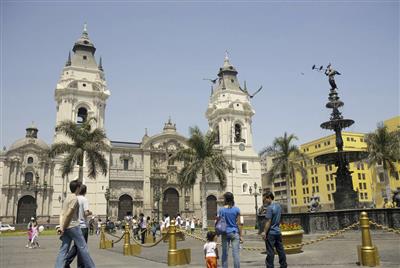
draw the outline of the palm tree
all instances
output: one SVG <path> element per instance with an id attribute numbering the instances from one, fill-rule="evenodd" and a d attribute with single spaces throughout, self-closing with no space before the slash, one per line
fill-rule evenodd
<path id="1" fill-rule="evenodd" d="M 266 153 L 272 155 L 274 159 L 273 160 L 272 165 L 267 174 L 268 177 L 274 179 L 280 177 L 284 179 L 286 183 L 287 191 L 287 201 L 288 213 L 291 213 L 291 195 L 290 182 L 295 181 L 295 175 L 296 171 L 300 172 L 304 180 L 308 176 L 305 168 L 300 164 L 300 159 L 306 160 L 306 156 L 300 152 L 299 147 L 291 142 L 298 139 L 294 134 L 289 135 L 285 132 L 283 137 L 278 137 L 274 139 L 272 146 L 267 147 L 262 150 L 260 154 Z"/>
<path id="2" fill-rule="evenodd" d="M 400 136 L 398 131 L 389 132 L 387 128 L 383 123 L 379 123 L 375 131 L 366 135 L 365 140 L 367 144 L 368 157 L 367 161 L 369 166 L 382 165 L 383 171 L 384 181 L 386 189 L 386 197 L 390 198 L 391 193 L 390 184 L 390 174 L 396 174 L 396 168 L 395 163 L 400 157 Z"/>
<path id="3" fill-rule="evenodd" d="M 193 187 L 200 173 L 201 177 L 201 189 L 202 211 L 202 222 L 203 230 L 207 228 L 206 192 L 206 185 L 207 181 L 212 181 L 216 176 L 222 189 L 226 188 L 226 170 L 232 170 L 231 166 L 222 154 L 222 151 L 214 148 L 215 141 L 218 133 L 210 131 L 205 136 L 198 127 L 192 127 L 189 129 L 190 137 L 187 142 L 189 148 L 183 148 L 176 152 L 172 157 L 172 159 L 184 162 L 184 165 L 178 174 L 178 180 L 182 188 L 189 189 Z"/>
<path id="4" fill-rule="evenodd" d="M 88 176 L 95 179 L 100 168 L 102 174 L 107 175 L 107 161 L 103 154 L 104 151 L 108 151 L 109 147 L 106 142 L 106 135 L 104 130 L 98 128 L 92 129 L 91 122 L 95 118 L 91 118 L 82 123 L 79 124 L 69 120 L 60 122 L 56 129 L 58 131 L 62 132 L 72 142 L 60 142 L 53 144 L 50 150 L 50 155 L 54 157 L 61 154 L 67 154 L 63 160 L 61 169 L 63 178 L 72 172 L 76 163 L 79 167 L 79 175 L 78 180 L 83 181 L 83 164 L 85 159 L 88 166 Z"/>

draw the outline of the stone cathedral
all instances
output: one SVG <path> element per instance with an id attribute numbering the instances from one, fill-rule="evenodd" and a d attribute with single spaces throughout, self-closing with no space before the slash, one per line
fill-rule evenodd
<path id="1" fill-rule="evenodd" d="M 254 183 L 261 185 L 260 160 L 252 145 L 252 118 L 254 114 L 246 88 L 242 89 L 237 78 L 238 73 L 226 55 L 223 65 L 219 70 L 210 97 L 206 114 L 210 129 L 219 133 L 215 147 L 222 150 L 226 158 L 235 169 L 231 172 L 227 172 L 227 189 L 220 189 L 217 181 L 209 180 L 207 187 L 207 204 L 201 204 L 200 183 L 196 183 L 192 189 L 186 191 L 180 188 L 177 181 L 177 174 L 184 164 L 168 159 L 175 151 L 186 146 L 186 138 L 178 133 L 175 124 L 169 118 L 158 135 L 148 136 L 147 131 L 139 142 L 108 140 L 112 151 L 105 153 L 109 166 L 107 176 L 100 174 L 94 179 L 88 178 L 86 167 L 84 173 L 84 182 L 88 188 L 87 197 L 90 203 L 90 210 L 104 219 L 106 214 L 114 220 L 121 219 L 125 216 L 142 213 L 157 218 L 166 213 L 173 216 L 180 212 L 183 217 L 201 216 L 201 206 L 207 206 L 207 218 L 213 221 L 222 195 L 226 190 L 234 193 L 236 202 L 245 218 L 254 219 L 255 201 L 250 189 Z M 17 140 L 0 154 L 0 186 L 1 190 L 0 219 L 3 223 L 27 223 L 32 216 L 36 216 L 39 222 L 57 222 L 63 202 L 69 192 L 68 185 L 70 181 L 78 177 L 78 168 L 74 168 L 74 173 L 63 178 L 60 171 L 62 156 L 49 159 L 46 153 L 51 146 L 42 141 L 37 127 L 33 124 L 27 127 L 25 137 Z M 96 117 L 97 128 L 104 128 L 107 100 L 111 93 L 107 86 L 101 59 L 97 62 L 95 56 L 96 49 L 89 37 L 86 26 L 81 36 L 74 44 L 63 69 L 55 90 L 56 118 L 55 126 L 63 120 L 70 120 L 79 123 L 90 117 Z M 55 131 L 54 142 L 67 141 L 63 134 Z"/>

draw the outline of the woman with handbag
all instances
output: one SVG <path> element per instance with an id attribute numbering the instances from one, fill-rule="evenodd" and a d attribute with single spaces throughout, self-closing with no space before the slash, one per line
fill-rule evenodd
<path id="1" fill-rule="evenodd" d="M 240 243 L 242 243 L 242 238 L 241 231 L 238 226 L 240 219 L 240 209 L 234 206 L 234 195 L 230 192 L 226 192 L 224 195 L 224 206 L 219 209 L 218 216 L 216 224 L 216 231 L 221 234 L 222 250 L 222 268 L 228 268 L 228 245 L 231 244 L 233 258 L 234 268 L 240 268 L 240 255 L 239 251 L 240 247 Z"/>

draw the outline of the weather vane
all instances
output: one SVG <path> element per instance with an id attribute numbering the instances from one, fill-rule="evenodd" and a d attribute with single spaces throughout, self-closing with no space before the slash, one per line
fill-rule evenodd
<path id="1" fill-rule="evenodd" d="M 328 80 L 332 91 L 336 89 L 337 89 L 337 87 L 335 81 L 335 75 L 341 75 L 341 73 L 340 73 L 334 69 L 333 68 L 331 64 L 332 63 L 329 63 L 326 68 L 323 68 L 322 64 L 318 69 L 315 64 L 312 66 L 312 70 L 314 70 L 318 72 L 322 72 L 322 70 L 327 77 L 328 75 Z"/>

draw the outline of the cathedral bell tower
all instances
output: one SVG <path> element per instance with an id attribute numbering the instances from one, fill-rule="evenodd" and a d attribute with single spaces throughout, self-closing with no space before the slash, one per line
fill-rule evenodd
<path id="1" fill-rule="evenodd" d="M 216 147 L 223 150 L 225 158 L 230 162 L 234 169 L 232 173 L 227 171 L 227 187 L 223 191 L 229 191 L 233 193 L 235 197 L 235 203 L 237 203 L 243 214 L 254 214 L 254 196 L 249 194 L 249 188 L 254 187 L 254 183 L 261 186 L 261 176 L 260 159 L 253 147 L 252 118 L 255 113 L 250 102 L 250 97 L 245 86 L 242 90 L 237 77 L 238 72 L 229 60 L 226 54 L 223 66 L 219 69 L 218 78 L 211 94 L 206 115 L 211 130 L 215 131 L 219 134 L 216 143 Z"/>
<path id="2" fill-rule="evenodd" d="M 78 123 L 82 123 L 91 118 L 95 118 L 92 127 L 97 128 L 104 128 L 106 102 L 110 94 L 106 82 L 101 57 L 98 64 L 96 63 L 95 54 L 96 49 L 89 37 L 85 23 L 81 37 L 76 41 L 72 49 L 73 53 L 69 53 L 68 58 L 63 69 L 55 90 L 55 100 L 57 104 L 56 121 L 56 127 L 61 121 L 69 120 Z M 98 174 L 95 179 L 89 179 L 85 160 L 84 165 L 83 183 L 87 185 L 87 197 L 90 203 L 91 209 L 95 215 L 106 215 L 106 207 L 105 192 L 109 184 L 109 175 Z M 65 177 L 61 177 L 62 160 L 63 156 L 59 156 L 55 161 L 55 167 L 53 203 L 53 215 L 59 215 L 63 203 L 66 196 L 69 192 L 68 183 L 72 180 L 78 178 L 78 168 L 76 165 L 73 173 Z M 63 133 L 56 131 L 54 137 L 54 143 L 61 142 L 70 142 Z M 109 161 L 109 155 L 105 154 L 107 161 Z"/>
<path id="3" fill-rule="evenodd" d="M 69 53 L 68 58 L 63 69 L 61 76 L 55 90 L 55 100 L 57 103 L 56 125 L 65 120 L 70 120 L 74 122 L 81 123 L 89 118 L 94 117 L 97 121 L 95 127 L 104 128 L 105 113 L 106 101 L 110 95 L 105 79 L 101 57 L 97 66 L 95 55 L 96 48 L 89 38 L 85 23 L 81 37 L 75 43 L 72 50 L 74 54 Z M 54 142 L 62 140 L 62 134 L 55 132 Z"/>

